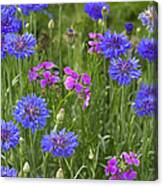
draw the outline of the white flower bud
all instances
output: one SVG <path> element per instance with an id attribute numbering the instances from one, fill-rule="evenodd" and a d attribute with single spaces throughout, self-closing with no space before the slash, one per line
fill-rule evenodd
<path id="1" fill-rule="evenodd" d="M 51 19 L 48 24 L 48 28 L 50 29 L 54 29 L 54 23 L 53 19 Z"/>
<path id="2" fill-rule="evenodd" d="M 30 170 L 30 166 L 28 162 L 26 161 L 24 164 L 23 168 L 23 172 L 26 173 L 28 173 Z"/>
<path id="3" fill-rule="evenodd" d="M 56 117 L 56 118 L 58 122 L 63 121 L 65 113 L 65 112 L 64 108 L 61 108 Z"/>
<path id="4" fill-rule="evenodd" d="M 57 170 L 56 177 L 57 178 L 64 178 L 63 170 L 64 169 L 60 168 Z"/>

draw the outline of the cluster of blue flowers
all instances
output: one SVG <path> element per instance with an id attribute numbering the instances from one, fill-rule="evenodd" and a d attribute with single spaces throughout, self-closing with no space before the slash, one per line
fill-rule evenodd
<path id="1" fill-rule="evenodd" d="M 17 170 L 13 168 L 12 168 L 1 166 L 1 176 L 4 177 L 16 177 L 17 175 Z"/>
<path id="2" fill-rule="evenodd" d="M 1 54 L 1 58 L 4 59 L 5 58 L 7 53 L 14 56 L 18 59 L 20 58 L 23 59 L 26 57 L 29 57 L 35 53 L 36 39 L 34 38 L 32 34 L 26 33 L 22 35 L 18 34 L 22 29 L 22 21 L 17 18 L 16 14 L 17 10 L 21 9 L 21 12 L 26 16 L 30 14 L 30 12 L 36 12 L 42 10 L 42 9 L 47 7 L 49 5 L 33 4 L 30 5 L 17 5 L 19 6 L 13 5 L 2 5 L 1 8 Z"/>
<path id="3" fill-rule="evenodd" d="M 89 43 L 91 53 L 96 53 L 104 57 L 106 61 L 109 61 L 108 73 L 110 78 L 115 81 L 121 86 L 125 86 L 129 85 L 134 81 L 139 79 L 142 75 L 142 66 L 137 58 L 132 56 L 131 54 L 134 49 L 131 41 L 127 36 L 131 35 L 134 28 L 132 23 L 129 22 L 124 25 L 127 33 L 112 33 L 109 29 L 104 33 L 91 33 L 90 38 L 95 40 L 90 42 Z M 17 18 L 16 13 L 18 10 L 26 16 L 29 16 L 31 12 L 37 12 L 49 6 L 47 5 L 32 4 L 28 5 L 7 6 L 3 5 L 1 8 L 1 58 L 4 59 L 8 55 L 14 56 L 17 59 L 23 59 L 35 54 L 36 40 L 31 33 L 22 33 L 22 21 Z M 29 94 L 18 101 L 13 113 L 14 120 L 25 128 L 30 130 L 34 133 L 45 128 L 46 124 L 51 112 L 48 108 L 48 106 L 44 99 L 33 94 Z M 69 157 L 73 155 L 76 149 L 79 144 L 78 137 L 74 132 L 68 131 L 64 128 L 59 131 L 52 130 L 51 133 L 42 136 L 41 145 L 42 151 L 50 153 L 55 157 Z M 80 75 L 69 67 L 65 67 L 64 71 L 67 76 L 64 83 L 66 90 L 75 90 L 79 98 L 84 100 L 83 108 L 86 109 L 90 103 L 91 91 L 90 93 L 91 78 L 86 72 Z M 156 88 L 152 85 L 142 84 L 139 91 L 137 93 L 133 106 L 132 106 L 138 117 L 147 116 L 154 117 L 157 109 Z M 116 158 L 109 160 L 105 170 L 106 175 L 112 174 L 111 180 L 112 179 L 134 180 L 137 176 L 137 172 L 132 169 L 129 165 L 136 164 L 134 165 L 139 166 L 139 161 L 134 153 L 126 153 L 122 155 L 127 165 L 125 172 L 122 174 L 120 165 Z M 12 121 L 7 122 L 1 119 L 1 148 L 3 153 L 11 150 L 19 145 L 20 137 L 20 131 L 17 125 Z M 46 70 L 44 73 L 44 79 L 41 79 L 41 87 L 44 88 L 49 86 L 59 81 L 58 70 L 54 77 L 49 70 L 55 67 L 55 65 L 47 61 L 32 68 L 28 79 L 33 80 L 40 78 L 42 69 Z M 143 38 L 136 47 L 137 51 L 136 51 L 143 60 L 147 60 L 150 62 L 156 62 L 158 57 L 158 42 L 153 38 Z M 84 10 L 93 21 L 97 21 L 110 13 L 110 6 L 105 3 L 97 2 L 99 3 L 86 3 L 84 9 Z M 155 29 L 153 24 L 156 12 L 151 7 L 148 10 L 138 16 L 143 25 L 147 26 L 149 32 L 153 32 Z M 5 177 L 17 177 L 17 169 L 1 166 L 1 175 Z"/>

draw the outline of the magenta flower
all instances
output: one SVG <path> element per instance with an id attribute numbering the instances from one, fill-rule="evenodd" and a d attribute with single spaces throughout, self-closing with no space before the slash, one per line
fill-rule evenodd
<path id="1" fill-rule="evenodd" d="M 90 53 L 97 53 L 97 54 L 101 52 L 100 43 L 103 39 L 103 35 L 99 33 L 89 33 L 89 39 L 91 39 L 88 43 L 88 44 L 90 47 L 88 51 Z"/>
<path id="2" fill-rule="evenodd" d="M 129 153 L 123 152 L 119 158 L 114 157 L 109 160 L 108 160 L 107 164 L 105 168 L 105 175 L 108 176 L 109 176 L 109 180 L 135 180 L 137 178 L 137 174 L 136 170 L 133 169 L 135 168 L 134 165 L 136 165 L 138 167 L 140 165 L 140 161 L 137 157 L 137 155 L 132 152 Z"/>
<path id="3" fill-rule="evenodd" d="M 89 105 L 91 95 L 89 87 L 91 84 L 91 77 L 86 73 L 82 73 L 84 74 L 80 75 L 69 67 L 65 67 L 64 69 L 64 73 L 67 75 L 68 75 L 65 80 L 64 85 L 67 90 L 75 90 L 76 94 L 77 92 L 78 98 L 79 98 L 84 100 L 83 109 L 84 111 Z"/>
<path id="4" fill-rule="evenodd" d="M 39 81 L 41 88 L 45 88 L 53 85 L 59 82 L 60 80 L 59 76 L 57 75 L 59 75 L 59 71 L 57 70 L 57 66 L 52 62 L 50 62 L 46 61 L 42 63 L 37 65 L 38 66 L 33 67 L 29 70 L 28 77 L 30 82 L 35 81 Z"/>
<path id="5" fill-rule="evenodd" d="M 116 158 L 117 157 L 113 157 L 112 159 L 107 162 L 107 166 L 105 168 L 105 175 L 107 176 L 111 174 L 111 175 L 115 175 L 116 174 L 119 172 L 119 168 L 117 166 L 118 162 Z"/>
<path id="6" fill-rule="evenodd" d="M 75 86 L 75 79 L 73 77 L 69 76 L 68 76 L 65 81 L 64 84 L 66 89 L 68 90 L 72 90 Z"/>
<path id="7" fill-rule="evenodd" d="M 123 152 L 122 155 L 122 157 L 128 165 L 132 165 L 139 166 L 140 162 L 138 158 L 137 159 L 137 155 L 132 152 L 129 153 L 129 154 L 125 152 Z"/>
<path id="8" fill-rule="evenodd" d="M 137 172 L 132 169 L 129 169 L 129 170 L 123 173 L 122 172 L 121 179 L 122 180 L 135 180 L 137 176 Z"/>
<path id="9" fill-rule="evenodd" d="M 52 85 L 57 83 L 60 79 L 58 76 L 54 75 L 52 75 L 50 71 L 45 71 L 43 74 L 44 79 L 41 79 L 40 82 L 41 88 L 45 88 L 47 86 L 52 86 Z"/>

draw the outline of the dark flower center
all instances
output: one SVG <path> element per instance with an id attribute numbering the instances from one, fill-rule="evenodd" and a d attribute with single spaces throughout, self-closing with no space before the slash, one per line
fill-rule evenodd
<path id="1" fill-rule="evenodd" d="M 1 133 L 1 137 L 2 141 L 8 141 L 10 136 L 10 131 L 6 129 L 2 129 Z"/>
<path id="2" fill-rule="evenodd" d="M 52 142 L 58 147 L 65 148 L 67 145 L 67 139 L 63 136 L 57 136 L 56 138 L 52 138 Z"/>
<path id="3" fill-rule="evenodd" d="M 131 64 L 126 61 L 123 61 L 123 62 L 119 64 L 120 68 L 123 73 L 125 73 L 129 72 L 129 71 L 131 68 Z"/>
<path id="4" fill-rule="evenodd" d="M 25 43 L 22 38 L 19 38 L 17 42 L 16 43 L 16 50 L 18 51 L 22 51 L 24 49 L 25 45 Z"/>
<path id="5" fill-rule="evenodd" d="M 40 113 L 39 108 L 36 107 L 32 105 L 27 105 L 25 109 L 26 116 L 28 116 L 30 120 L 33 120 L 38 117 Z"/>

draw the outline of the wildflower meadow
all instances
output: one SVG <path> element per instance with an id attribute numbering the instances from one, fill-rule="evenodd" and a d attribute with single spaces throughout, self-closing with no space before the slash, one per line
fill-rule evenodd
<path id="1" fill-rule="evenodd" d="M 157 174 L 157 63 L 158 59 L 157 14 L 157 4 L 152 1 L 147 2 L 93 2 L 77 4 L 39 4 L 1 5 L 1 12 L 1 177 L 51 178 L 74 179 L 130 180 L 157 180 Z"/>

